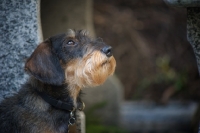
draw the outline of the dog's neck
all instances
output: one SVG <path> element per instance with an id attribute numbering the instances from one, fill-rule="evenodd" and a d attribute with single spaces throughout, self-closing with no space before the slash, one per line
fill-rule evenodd
<path id="1" fill-rule="evenodd" d="M 68 88 L 68 85 L 67 84 L 59 85 L 60 86 L 46 84 L 32 77 L 31 78 L 29 82 L 30 82 L 30 83 L 33 87 L 37 91 L 44 93 L 49 96 L 53 98 L 61 101 L 75 104 L 74 106 L 76 107 L 76 102 L 78 101 L 74 101 L 74 98 L 70 96 L 69 92 L 67 88 Z"/>

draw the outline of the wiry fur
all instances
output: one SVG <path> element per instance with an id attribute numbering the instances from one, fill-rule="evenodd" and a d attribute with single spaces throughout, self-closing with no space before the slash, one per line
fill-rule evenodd
<path id="1" fill-rule="evenodd" d="M 69 85 L 69 90 L 72 97 L 76 98 L 81 88 L 88 87 L 93 87 L 101 84 L 106 80 L 109 75 L 113 74 L 115 67 L 115 61 L 113 57 L 108 58 L 99 51 L 95 50 L 96 51 L 88 52 L 83 58 L 79 59 L 76 59 L 69 62 L 66 69 L 65 70 L 66 83 Z"/>
<path id="2" fill-rule="evenodd" d="M 25 65 L 25 70 L 30 74 L 30 78 L 27 82 L 17 94 L 3 101 L 0 105 L 0 132 L 5 133 L 66 133 L 68 129 L 68 124 L 70 116 L 69 112 L 55 107 L 44 101 L 37 91 L 42 92 L 58 100 L 69 103 L 73 103 L 76 108 L 81 101 L 79 96 L 82 88 L 96 86 L 102 84 L 107 78 L 110 75 L 114 72 L 116 63 L 114 57 L 108 53 L 102 52 L 102 48 L 109 47 L 102 40 L 95 40 L 88 37 L 87 32 L 83 31 L 78 31 L 68 30 L 67 33 L 61 34 L 51 37 L 39 45 L 27 61 Z"/>

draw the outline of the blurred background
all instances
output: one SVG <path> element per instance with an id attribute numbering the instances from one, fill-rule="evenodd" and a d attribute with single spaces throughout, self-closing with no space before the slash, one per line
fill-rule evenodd
<path id="1" fill-rule="evenodd" d="M 181 8 L 171 7 L 165 4 L 163 0 L 93 0 L 90 4 L 91 8 L 86 8 L 91 14 L 89 25 L 95 30 L 91 30 L 84 26 L 83 27 L 89 30 L 94 36 L 102 38 L 105 42 L 113 47 L 113 51 L 117 64 L 115 75 L 122 86 L 122 91 L 117 91 L 122 98 L 116 99 L 117 109 L 112 108 L 108 111 L 98 111 L 106 106 L 106 101 L 100 102 L 90 105 L 90 102 L 93 101 L 93 97 L 106 94 L 107 90 L 102 93 L 94 92 L 88 96 L 89 100 L 88 104 L 89 106 L 86 110 L 86 133 L 134 133 L 138 132 L 149 133 L 159 132 L 168 133 L 191 133 L 196 132 L 199 118 L 198 104 L 200 100 L 200 80 L 195 57 L 191 46 L 187 40 L 186 31 L 187 13 L 186 8 Z M 76 22 L 85 14 L 81 14 L 79 7 L 83 3 L 76 1 L 72 2 L 75 6 L 71 6 L 63 3 L 62 7 L 57 5 L 53 5 L 47 0 L 41 0 L 41 16 L 44 39 L 55 33 L 69 28 L 73 28 L 77 29 Z M 63 17 L 59 18 L 61 25 L 67 23 L 72 20 L 71 24 L 64 28 L 58 24 L 56 26 L 58 31 L 53 30 L 54 25 L 49 26 L 50 21 L 54 21 L 58 19 L 56 14 L 74 14 L 70 17 Z M 115 114 L 117 119 L 105 117 L 101 120 L 106 114 Z M 110 99 L 114 99 L 119 96 L 112 95 L 113 89 L 110 93 Z M 58 9 L 52 13 L 51 9 L 53 6 Z M 111 119 L 113 120 L 108 124 L 107 122 Z M 47 12 L 51 14 L 49 18 Z M 63 6 L 66 7 L 66 12 L 65 8 L 61 9 Z M 143 110 L 144 114 L 140 114 Z M 99 99 L 104 99 L 103 96 Z M 166 116 L 171 114 L 173 116 Z"/>
<path id="2" fill-rule="evenodd" d="M 124 96 L 125 100 L 149 100 L 161 104 L 165 104 L 172 100 L 191 101 L 200 101 L 200 88 L 199 90 L 200 83 L 196 60 L 192 48 L 187 40 L 186 19 L 187 16 L 185 8 L 176 8 L 166 5 L 163 0 L 109 0 L 111 1 L 103 0 L 94 0 L 94 24 L 97 36 L 102 37 L 104 41 L 113 46 L 114 50 L 114 54 L 117 62 L 116 74 L 124 86 Z"/>
<path id="3" fill-rule="evenodd" d="M 183 100 L 194 100 L 198 101 L 200 98 L 200 91 L 199 87 L 200 83 L 195 57 L 192 48 L 187 40 L 186 33 L 186 8 L 174 8 L 165 4 L 163 0 L 118 0 L 104 0 L 94 0 L 94 25 L 97 36 L 102 37 L 105 42 L 113 46 L 113 50 L 117 63 L 116 74 L 124 86 L 124 96 L 126 100 L 154 100 L 157 102 L 166 102 L 170 99 Z"/>

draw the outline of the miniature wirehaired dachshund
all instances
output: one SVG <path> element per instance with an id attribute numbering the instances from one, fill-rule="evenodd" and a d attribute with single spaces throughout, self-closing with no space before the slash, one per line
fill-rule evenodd
<path id="1" fill-rule="evenodd" d="M 49 38 L 40 44 L 38 46 L 32 54 L 27 60 L 25 64 L 25 71 L 30 74 L 30 78 L 27 83 L 25 83 L 17 94 L 2 101 L 0 105 L 0 133 L 68 133 L 68 124 L 73 124 L 75 121 L 74 111 L 77 109 L 82 109 L 80 97 L 81 89 L 85 87 L 93 87 L 101 84 L 106 80 L 108 76 L 112 75 L 115 69 L 116 61 L 112 55 L 111 46 L 107 45 L 100 39 L 93 39 L 89 37 L 85 31 L 75 31 L 70 29 L 65 33 L 53 36 Z"/>

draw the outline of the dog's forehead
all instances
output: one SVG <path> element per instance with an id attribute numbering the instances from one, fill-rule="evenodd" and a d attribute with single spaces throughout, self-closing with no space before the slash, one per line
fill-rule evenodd
<path id="1" fill-rule="evenodd" d="M 68 28 L 67 32 L 63 33 L 65 34 L 65 37 L 62 39 L 66 40 L 70 40 L 81 41 L 87 41 L 85 40 L 90 41 L 91 41 L 91 38 L 89 36 L 89 32 L 86 30 L 76 30 L 78 31 L 69 29 Z"/>
<path id="2" fill-rule="evenodd" d="M 76 41 L 74 42 L 79 42 L 79 45 L 86 46 L 86 45 L 95 46 L 101 46 L 105 45 L 104 41 L 100 38 L 96 38 L 96 39 L 89 36 L 89 32 L 86 30 L 80 30 L 76 31 L 74 30 L 68 29 L 65 33 L 59 34 L 52 37 L 51 38 L 50 40 L 52 41 L 53 45 L 57 45 L 53 47 L 58 47 L 58 44 L 62 44 L 63 42 L 67 42 L 71 40 Z"/>

